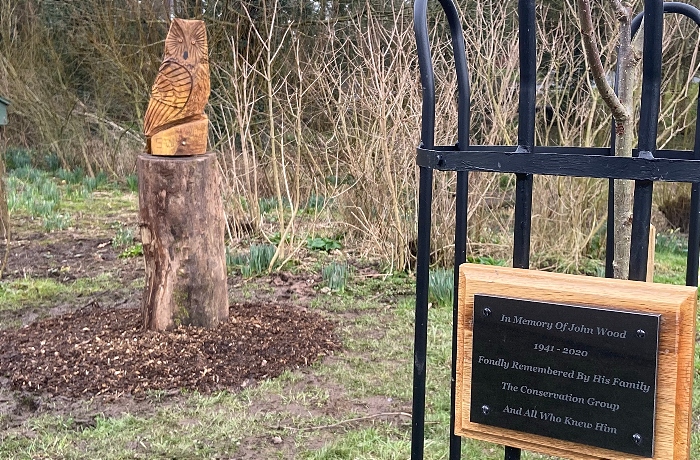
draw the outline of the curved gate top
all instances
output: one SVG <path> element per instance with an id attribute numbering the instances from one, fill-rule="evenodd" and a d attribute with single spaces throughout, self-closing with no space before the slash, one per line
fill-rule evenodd
<path id="1" fill-rule="evenodd" d="M 455 417 L 459 268 L 466 260 L 467 230 L 468 171 L 481 171 L 516 174 L 516 185 L 513 266 L 525 269 L 529 268 L 533 174 L 543 175 L 608 178 L 611 193 L 614 179 L 634 180 L 634 197 L 629 279 L 642 281 L 646 279 L 653 185 L 657 181 L 692 183 L 686 282 L 687 286 L 697 286 L 700 243 L 700 124 L 696 121 L 694 150 L 656 150 L 660 97 L 663 15 L 669 13 L 684 15 L 700 26 L 700 10 L 684 3 L 644 0 L 644 11 L 632 20 L 633 33 L 644 23 L 642 87 L 638 145 L 631 157 L 614 157 L 615 129 L 611 130 L 611 147 L 599 148 L 535 146 L 535 129 L 537 58 L 535 0 L 518 0 L 519 48 L 520 66 L 517 146 L 469 146 L 470 98 L 469 75 L 460 16 L 452 0 L 439 0 L 449 25 L 458 87 L 457 145 L 435 145 L 435 83 L 427 22 L 428 0 L 414 0 L 414 22 L 423 98 L 421 138 L 416 159 L 420 171 L 419 188 L 416 307 L 414 354 L 413 403 L 411 460 L 422 460 L 424 453 L 425 394 L 431 214 L 434 171 L 455 171 L 457 175 L 455 240 L 455 287 L 453 319 L 450 437 L 449 460 L 458 460 L 461 455 L 461 439 L 454 434 Z M 520 449 L 505 447 L 505 460 L 520 459 Z M 606 251 L 606 277 L 612 277 L 612 251 Z M 613 225 L 608 225 L 607 248 L 613 247 Z M 608 194 L 608 220 L 612 220 L 612 193 Z"/>

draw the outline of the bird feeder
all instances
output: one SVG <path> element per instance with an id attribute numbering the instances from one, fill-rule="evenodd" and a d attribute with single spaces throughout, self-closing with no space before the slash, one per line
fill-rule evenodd
<path id="1" fill-rule="evenodd" d="M 7 112 L 7 108 L 10 104 L 10 101 L 0 96 L 0 126 L 2 126 L 7 125 L 8 121 Z"/>

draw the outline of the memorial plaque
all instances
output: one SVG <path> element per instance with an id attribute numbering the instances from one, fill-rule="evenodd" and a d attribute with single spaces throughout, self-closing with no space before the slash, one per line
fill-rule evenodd
<path id="1" fill-rule="evenodd" d="M 514 430 L 646 457 L 654 455 L 654 432 L 660 315 L 518 299 L 476 293 L 474 297 L 470 422 Z"/>

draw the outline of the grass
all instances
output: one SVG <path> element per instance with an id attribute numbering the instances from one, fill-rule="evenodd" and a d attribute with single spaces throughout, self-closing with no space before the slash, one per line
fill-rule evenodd
<path id="1" fill-rule="evenodd" d="M 677 233 L 673 232 L 668 234 L 661 233 L 657 235 L 655 249 L 654 282 L 658 283 L 684 285 L 685 283 L 685 273 L 687 261 L 687 239 Z"/>
<path id="2" fill-rule="evenodd" d="M 441 268 L 437 268 L 430 271 L 429 276 L 429 301 L 436 305 L 444 307 L 451 307 L 453 303 L 454 293 L 454 275 L 452 270 Z"/>
<path id="3" fill-rule="evenodd" d="M 32 218 L 39 219 L 45 232 L 65 230 L 71 227 L 74 221 L 71 208 L 84 208 L 80 204 L 90 199 L 93 193 L 107 185 L 107 177 L 105 173 L 101 172 L 94 177 L 87 177 L 80 167 L 70 172 L 60 168 L 52 172 L 40 170 L 33 167 L 26 161 L 23 153 L 20 151 L 8 156 L 7 198 L 8 208 L 11 213 L 24 213 Z M 70 203 L 70 207 L 64 204 Z"/>
<path id="4" fill-rule="evenodd" d="M 372 459 L 385 460 L 409 458 L 411 425 L 406 417 L 379 417 L 357 422 L 358 417 L 386 412 L 411 412 L 412 388 L 414 301 L 415 284 L 410 276 L 364 277 L 358 273 L 344 277 L 342 295 L 316 296 L 309 307 L 337 321 L 344 350 L 305 371 L 289 371 L 279 377 L 236 392 L 222 392 L 209 395 L 188 392 L 172 395 L 153 391 L 136 411 L 118 404 L 96 417 L 90 401 L 84 402 L 90 420 L 86 424 L 79 409 L 59 416 L 48 411 L 28 418 L 21 426 L 7 429 L 0 418 L 0 458 L 73 458 L 77 459 L 168 458 L 229 458 L 248 454 L 248 458 L 296 458 L 314 460 Z M 429 309 L 425 459 L 430 460 L 447 459 L 450 399 L 451 319 L 452 272 L 448 270 L 431 272 L 431 294 L 435 308 Z M 103 223 L 120 247 L 129 252 L 134 239 L 125 226 L 109 227 L 123 210 L 136 211 L 133 197 L 97 184 L 97 192 L 84 192 L 93 186 L 66 174 L 66 180 L 28 168 L 10 175 L 16 199 L 32 187 L 44 202 L 33 211 L 23 203 L 15 212 L 79 216 L 84 213 Z M 65 283 L 43 277 L 0 282 L 0 312 L 72 302 L 74 306 L 76 298 L 119 288 L 119 280 L 108 275 Z M 686 247 L 681 235 L 658 235 L 657 244 L 655 281 L 684 285 Z M 250 248 L 244 253 L 228 250 L 227 263 L 231 269 L 266 272 L 274 246 Z M 502 460 L 504 447 L 465 438 L 462 443 L 462 459 Z M 330 288 L 334 272 L 343 270 L 337 262 L 329 261 L 324 279 Z M 700 419 L 700 385 L 694 385 L 694 420 Z M 700 458 L 700 434 L 694 431 L 691 458 Z M 475 262 L 501 265 L 503 261 L 482 256 Z M 522 452 L 525 460 L 552 458 L 529 452 Z M 245 282 L 240 294 L 255 298 L 257 290 L 248 292 Z M 696 354 L 696 369 L 700 369 L 700 355 Z M 278 445 L 271 441 L 277 436 L 283 441 Z"/>
<path id="5" fill-rule="evenodd" d="M 30 419 L 20 431 L 4 435 L 0 448 L 0 458 L 168 458 L 232 458 L 245 451 L 253 458 L 296 458 L 313 460 L 376 459 L 387 460 L 408 458 L 410 451 L 410 425 L 407 418 L 351 421 L 372 412 L 410 412 L 414 305 L 412 280 L 404 275 L 385 278 L 354 278 L 349 280 L 345 295 L 315 300 L 313 307 L 345 319 L 339 325 L 345 351 L 304 373 L 288 372 L 276 379 L 263 381 L 257 386 L 235 393 L 224 392 L 208 395 L 186 392 L 176 396 L 150 395 L 150 412 L 96 417 L 94 426 L 80 427 L 72 417 L 44 415 Z M 449 389 L 451 308 L 431 308 L 428 314 L 428 365 L 426 423 L 426 460 L 447 459 L 450 396 Z M 491 460 L 503 459 L 503 447 L 464 438 L 461 458 Z M 530 452 L 522 452 L 525 460 L 551 458 Z M 283 441 L 279 448 L 269 440 L 277 435 Z M 328 430 L 322 427 L 338 423 L 343 428 Z M 660 250 L 656 260 L 665 260 L 666 252 Z M 696 456 L 698 436 L 694 435 L 693 451 Z M 696 402 L 700 404 L 700 393 L 693 394 Z"/>
<path id="6" fill-rule="evenodd" d="M 347 262 L 334 262 L 336 261 L 330 263 L 322 268 L 322 278 L 327 287 L 331 289 L 331 291 L 343 293 L 345 290 L 350 274 L 350 269 Z"/>
<path id="7" fill-rule="evenodd" d="M 93 278 L 80 278 L 70 283 L 63 283 L 51 278 L 28 278 L 16 280 L 0 281 L 0 311 L 7 311 L 40 306 L 49 304 L 53 305 L 68 301 L 74 302 L 75 298 L 89 295 L 101 291 L 113 289 L 118 286 L 118 281 L 108 274 L 104 274 Z"/>
<path id="8" fill-rule="evenodd" d="M 135 174 L 131 174 L 127 176 L 126 176 L 125 180 L 128 188 L 132 193 L 137 193 L 138 191 L 138 176 Z"/>
<path id="9" fill-rule="evenodd" d="M 116 229 L 114 237 L 112 239 L 111 243 L 114 248 L 121 248 L 126 247 L 132 245 L 133 241 L 134 241 L 135 233 L 133 229 L 129 227 L 125 227 L 119 224 Z"/>
<path id="10" fill-rule="evenodd" d="M 288 372 L 276 379 L 261 382 L 258 386 L 236 393 L 223 392 L 210 395 L 187 393 L 177 396 L 152 395 L 150 402 L 152 412 L 97 417 L 91 427 L 80 427 L 72 417 L 44 415 L 30 419 L 19 432 L 5 434 L 0 445 L 0 458 L 109 458 L 232 458 L 243 449 L 253 451 L 252 458 L 355 459 L 403 459 L 410 455 L 410 424 L 406 417 L 400 423 L 384 421 L 351 422 L 371 411 L 394 412 L 410 411 L 411 387 L 413 298 L 404 297 L 394 304 L 377 297 L 376 292 L 407 292 L 413 285 L 404 277 L 385 280 L 369 279 L 351 280 L 347 291 L 358 297 L 340 296 L 335 312 L 339 314 L 354 314 L 355 318 L 340 327 L 346 350 L 328 363 L 314 366 L 309 372 L 313 379 L 299 372 Z M 448 326 L 451 316 L 449 309 L 430 309 L 428 380 L 429 403 L 427 408 L 426 459 L 446 459 L 449 398 L 449 338 Z M 499 459 L 499 448 L 476 441 L 464 441 L 464 458 Z M 293 453 L 284 454 L 268 440 L 278 435 Z M 325 431 L 324 426 L 341 423 L 342 429 Z M 364 307 L 357 309 L 357 297 L 363 298 Z M 372 409 L 365 408 L 371 401 Z"/>
<path id="11" fill-rule="evenodd" d="M 226 247 L 226 260 L 227 270 L 229 273 L 239 271 L 245 277 L 250 277 L 267 273 L 276 250 L 276 246 L 265 244 L 252 244 L 247 252 L 235 252 L 231 247 Z"/>
<path id="12" fill-rule="evenodd" d="M 233 452 L 238 437 L 253 434 L 248 419 L 234 416 L 245 408 L 240 400 L 230 398 L 225 395 L 212 397 L 216 403 L 216 411 L 211 411 L 212 404 L 196 404 L 202 400 L 211 399 L 197 394 L 180 403 L 156 410 L 153 415 L 137 415 L 127 414 L 117 417 L 96 417 L 93 427 L 81 428 L 69 417 L 42 416 L 34 419 L 27 428 L 38 435 L 35 439 L 11 435 L 4 440 L 0 449 L 1 458 L 30 458 L 37 453 L 48 454 L 48 458 L 98 458 L 103 459 L 144 458 L 209 458 L 216 453 L 228 455 Z M 231 445 L 228 449 L 218 449 L 225 444 Z"/>

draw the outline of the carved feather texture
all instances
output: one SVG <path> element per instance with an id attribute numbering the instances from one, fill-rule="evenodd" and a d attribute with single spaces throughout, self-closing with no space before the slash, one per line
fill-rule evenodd
<path id="1" fill-rule="evenodd" d="M 180 120 L 199 115 L 204 116 L 203 111 L 208 99 L 210 91 L 207 36 L 203 21 L 193 20 L 174 19 L 165 41 L 165 55 L 154 84 L 144 120 L 144 133 L 149 137 L 164 128 L 176 124 Z"/>
<path id="2" fill-rule="evenodd" d="M 192 76 L 187 68 L 175 62 L 166 61 L 161 66 L 152 90 L 151 98 L 145 116 L 144 129 L 145 135 L 150 136 L 155 128 L 165 125 L 179 118 L 191 95 L 193 82 Z"/>

